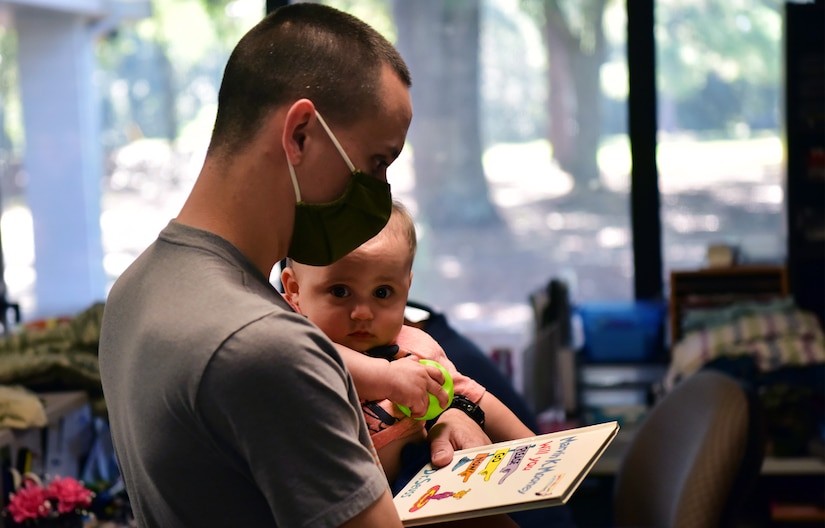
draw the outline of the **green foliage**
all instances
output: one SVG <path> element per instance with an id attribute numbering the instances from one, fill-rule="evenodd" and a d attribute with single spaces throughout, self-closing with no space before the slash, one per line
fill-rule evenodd
<path id="1" fill-rule="evenodd" d="M 351 14 L 363 20 L 368 23 L 392 43 L 397 43 L 397 29 L 392 16 L 390 0 L 326 0 L 321 2 Z"/>
<path id="2" fill-rule="evenodd" d="M 544 136 L 544 124 L 546 119 L 547 81 L 546 75 L 547 55 L 539 31 L 533 20 L 517 8 L 511 8 L 499 2 L 484 2 L 481 12 L 480 58 L 481 70 L 481 115 L 483 144 L 488 145 L 503 142 L 529 141 Z"/>
<path id="3" fill-rule="evenodd" d="M 231 50 L 244 33 L 265 15 L 264 0 L 155 0 L 151 17 L 132 23 L 124 24 L 101 41 L 97 49 L 101 81 L 101 97 L 104 108 L 104 145 L 110 149 L 119 146 L 136 137 L 156 137 L 177 140 L 180 132 L 186 130 L 187 138 L 202 137 L 208 138 L 211 121 L 203 134 L 195 134 L 188 124 L 195 121 L 199 127 L 214 118 L 214 106 L 224 66 Z M 213 118 L 204 117 L 203 108 L 209 108 Z"/>
<path id="4" fill-rule="evenodd" d="M 22 153 L 24 138 L 22 122 L 22 111 L 19 92 L 17 64 L 17 41 L 16 34 L 12 27 L 0 26 L 0 164 L 4 160 L 19 157 Z"/>
<path id="5" fill-rule="evenodd" d="M 751 127 L 775 127 L 777 122 L 777 105 L 782 76 L 782 2 L 778 0 L 660 0 L 655 3 L 655 23 L 657 86 L 662 106 L 669 105 L 673 110 L 669 121 L 663 125 L 693 130 L 725 130 L 745 124 Z M 519 0 L 521 9 L 530 15 L 539 27 L 547 26 L 563 42 L 570 44 L 585 55 L 589 54 L 598 31 L 603 31 L 609 48 L 606 58 L 609 62 L 602 65 L 602 75 L 620 73 L 625 62 L 621 33 L 626 31 L 626 23 L 623 17 L 614 16 L 618 10 L 627 11 L 622 2 L 597 0 Z M 601 5 L 606 9 L 602 28 L 595 27 Z M 613 90 L 613 98 L 622 92 Z"/>
<path id="6" fill-rule="evenodd" d="M 687 99 L 705 86 L 709 77 L 714 76 L 726 83 L 741 81 L 754 86 L 777 85 L 781 75 L 781 57 L 782 17 L 779 4 L 772 0 L 758 0 L 730 2 L 696 2 L 682 0 L 657 3 L 655 35 L 657 47 L 658 90 L 677 100 Z"/>
<path id="7" fill-rule="evenodd" d="M 547 23 L 554 31 L 564 33 L 563 38 L 575 40 L 583 54 L 591 54 L 595 52 L 599 34 L 604 32 L 604 27 L 597 27 L 596 21 L 601 19 L 601 12 L 609 2 L 605 0 L 520 0 L 521 9 L 533 18 L 539 27 L 544 27 Z"/>
<path id="8" fill-rule="evenodd" d="M 153 4 L 153 16 L 139 23 L 141 36 L 149 40 L 153 39 L 162 44 L 173 63 L 183 70 L 189 69 L 214 52 L 225 53 L 232 48 L 248 29 L 264 16 L 264 3 L 246 2 L 235 0 L 180 0 L 170 1 L 156 0 Z M 248 5 L 254 5 L 255 9 L 243 8 Z"/>
<path id="9" fill-rule="evenodd" d="M 778 0 L 697 1 L 693 0 L 660 0 L 655 4 L 658 81 L 659 90 L 676 99 L 685 99 L 703 87 L 709 75 L 714 74 L 726 82 L 741 80 L 752 85 L 777 84 L 780 77 L 781 60 L 778 55 L 782 36 L 782 2 Z M 592 22 L 597 19 L 597 8 L 606 3 L 598 0 L 520 0 L 521 8 L 533 18 L 540 27 L 548 17 L 554 30 L 563 32 L 579 41 L 582 50 L 588 50 L 596 31 L 615 34 L 615 28 L 596 28 Z"/>

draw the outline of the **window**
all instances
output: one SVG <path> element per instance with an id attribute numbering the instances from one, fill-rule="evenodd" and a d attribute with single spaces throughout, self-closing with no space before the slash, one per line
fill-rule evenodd
<path id="1" fill-rule="evenodd" d="M 706 248 L 711 244 L 727 244 L 737 247 L 744 262 L 781 263 L 786 255 L 785 199 L 784 194 L 785 164 L 781 135 L 782 3 L 768 0 L 745 0 L 733 2 L 669 0 L 657 2 L 655 32 L 657 54 L 658 148 L 659 187 L 662 197 L 663 254 L 665 271 L 691 269 L 705 265 Z"/>
<path id="2" fill-rule="evenodd" d="M 415 265 L 411 298 L 446 311 L 452 323 L 488 350 L 497 347 L 521 348 L 532 324 L 529 295 L 555 277 L 566 280 L 576 301 L 632 298 L 632 257 L 628 202 L 630 160 L 626 127 L 627 72 L 625 47 L 626 19 L 623 1 L 566 3 L 464 0 L 427 2 L 390 2 L 369 13 L 352 11 L 380 29 L 385 27 L 412 69 L 414 118 L 402 158 L 388 171 L 394 194 L 412 209 L 418 222 L 420 246 Z M 341 9 L 364 5 L 360 2 L 328 1 Z"/>
<path id="3" fill-rule="evenodd" d="M 3 205 L 2 229 L 7 299 L 20 304 L 24 319 L 72 313 L 103 297 L 111 284 L 179 210 L 197 174 L 214 121 L 218 86 L 228 54 L 241 35 L 259 20 L 265 11 L 264 0 L 146 2 L 131 2 L 115 15 L 36 7 L 23 9 L 0 5 L 0 43 L 0 177 Z"/>
<path id="4" fill-rule="evenodd" d="M 421 239 L 411 297 L 445 311 L 453 323 L 487 350 L 497 347 L 522 348 L 532 321 L 529 295 L 555 277 L 567 281 L 574 302 L 633 299 L 634 271 L 629 199 L 631 163 L 628 117 L 627 14 L 625 1 L 552 2 L 540 0 L 441 0 L 429 2 L 327 0 L 366 20 L 399 46 L 413 73 L 414 118 L 404 153 L 388 172 L 394 194 L 414 211 Z M 750 260 L 780 260 L 784 255 L 785 242 L 782 146 L 779 137 L 781 5 L 771 0 L 712 1 L 660 0 L 655 9 L 659 139 L 658 155 L 664 270 L 701 266 L 708 243 L 735 243 Z M 195 178 L 208 143 L 223 66 L 234 44 L 265 12 L 264 0 L 154 2 L 152 11 L 109 27 L 99 22 L 90 47 L 99 139 L 101 270 L 102 293 L 178 211 Z M 15 16 L 5 16 L 0 31 L 0 104 L 4 259 L 9 298 L 22 304 L 25 317 L 44 314 L 42 281 L 62 287 L 72 276 L 61 276 L 61 261 L 39 254 L 61 236 L 58 229 L 38 235 L 30 210 L 53 210 L 52 225 L 80 214 L 52 196 L 53 206 L 32 199 L 39 193 L 49 195 L 50 175 L 29 175 L 32 161 L 53 155 L 26 136 L 26 95 L 19 90 L 18 59 L 27 52 L 17 38 Z M 66 29 L 87 24 L 81 13 Z M 96 260 L 90 249 L 81 257 Z"/>

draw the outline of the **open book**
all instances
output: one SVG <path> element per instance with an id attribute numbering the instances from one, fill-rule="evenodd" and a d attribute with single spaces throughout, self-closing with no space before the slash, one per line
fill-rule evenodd
<path id="1" fill-rule="evenodd" d="M 566 503 L 581 482 L 617 434 L 620 425 L 614 421 L 475 448 L 456 451 L 453 462 L 438 470 L 428 464 L 393 498 L 404 526 L 415 526 L 514 511 L 548 507 Z"/>

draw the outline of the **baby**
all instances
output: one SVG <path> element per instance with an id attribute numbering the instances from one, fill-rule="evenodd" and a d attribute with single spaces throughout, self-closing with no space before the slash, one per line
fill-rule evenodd
<path id="1" fill-rule="evenodd" d="M 392 214 L 386 227 L 375 237 L 332 265 L 319 267 L 292 262 L 283 270 L 281 278 L 286 298 L 336 343 L 353 378 L 371 435 L 388 480 L 393 484 L 402 469 L 401 453 L 404 446 L 425 441 L 427 433 L 424 421 L 413 419 L 425 414 L 429 405 L 429 393 L 434 394 L 444 408 L 448 398 L 441 385 L 445 379 L 439 369 L 419 363 L 417 359 L 432 359 L 444 366 L 453 377 L 456 408 L 473 409 L 471 416 L 478 422 L 482 420 L 485 433 L 494 442 L 530 436 L 535 434 L 494 396 L 473 380 L 459 373 L 438 344 L 422 331 L 404 325 L 404 313 L 412 278 L 412 265 L 417 245 L 414 222 L 405 207 L 394 201 Z M 396 403 L 410 407 L 412 417 L 408 417 L 397 408 Z M 399 343 L 401 352 L 387 346 Z"/>

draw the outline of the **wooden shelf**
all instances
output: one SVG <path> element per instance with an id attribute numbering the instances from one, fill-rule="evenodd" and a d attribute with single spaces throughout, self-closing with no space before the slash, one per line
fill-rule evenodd
<path id="1" fill-rule="evenodd" d="M 672 271 L 670 275 L 670 290 L 669 311 L 671 344 L 677 343 L 682 336 L 682 320 L 688 308 L 717 307 L 725 306 L 737 301 L 747 301 L 768 300 L 787 297 L 789 293 L 787 272 L 785 266 L 734 266 L 683 271 Z"/>
<path id="2" fill-rule="evenodd" d="M 825 475 L 825 459 L 814 457 L 774 457 L 770 456 L 765 458 L 762 468 L 761 473 L 765 475 Z"/>

